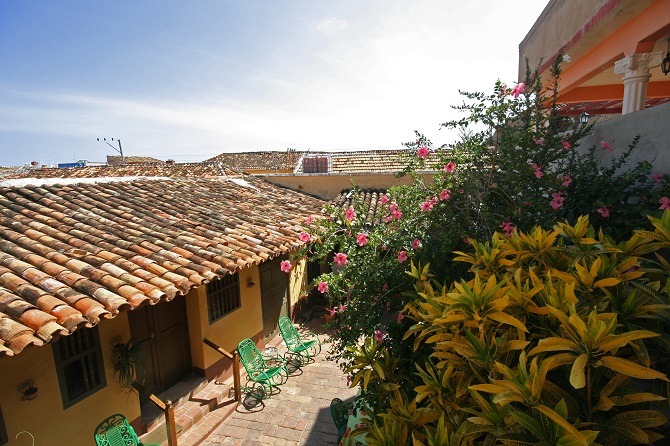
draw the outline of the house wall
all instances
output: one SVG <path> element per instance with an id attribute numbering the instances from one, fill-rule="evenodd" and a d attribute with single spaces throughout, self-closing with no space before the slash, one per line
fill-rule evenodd
<path id="1" fill-rule="evenodd" d="M 410 184 L 412 179 L 408 176 L 398 178 L 391 174 L 303 174 L 301 175 L 272 175 L 264 176 L 265 179 L 274 184 L 286 187 L 290 189 L 303 192 L 317 196 L 325 200 L 331 200 L 335 198 L 341 190 L 352 188 L 352 180 L 359 188 L 379 188 L 384 189 L 403 184 Z M 432 181 L 433 174 L 425 174 L 424 177 L 428 181 Z"/>
<path id="2" fill-rule="evenodd" d="M 39 347 L 31 347 L 14 357 L 8 357 L 0 359 L 0 404 L 4 418 L 10 445 L 25 445 L 30 443 L 25 434 L 15 439 L 16 434 L 22 431 L 28 431 L 34 435 L 36 445 L 92 445 L 95 428 L 107 416 L 117 413 L 123 413 L 130 421 L 140 416 L 139 400 L 136 394 L 123 391 L 114 380 L 111 362 L 112 346 L 110 340 L 119 335 L 123 341 L 129 340 L 130 332 L 126 312 L 121 312 L 115 319 L 104 320 L 98 325 L 105 372 L 106 386 L 92 395 L 63 410 L 58 379 L 56 372 L 52 344 Z M 17 386 L 31 378 L 38 389 L 38 396 L 32 400 L 22 401 Z"/>
<path id="3" fill-rule="evenodd" d="M 257 265 L 239 271 L 241 307 L 211 324 L 209 323 L 206 292 L 206 287 L 202 286 L 197 289 L 191 291 L 187 297 L 187 308 L 192 361 L 194 367 L 204 373 L 209 380 L 213 379 L 224 380 L 232 375 L 232 362 L 213 349 L 203 343 L 203 339 L 207 338 L 230 353 L 237 348 L 237 343 L 243 339 L 250 338 L 257 343 L 263 340 L 263 321 L 261 300 L 259 271 Z M 254 287 L 248 287 L 249 280 L 254 283 Z"/>
<path id="4" fill-rule="evenodd" d="M 629 161 L 630 167 L 641 161 L 649 161 L 653 163 L 655 172 L 664 173 L 670 173 L 670 141 L 668 129 L 670 122 L 670 103 L 669 103 L 617 117 L 613 119 L 595 124 L 592 133 L 578 142 L 582 151 L 594 145 L 600 148 L 599 141 L 605 141 L 609 143 L 613 150 L 612 154 L 604 150 L 596 150 L 598 160 L 607 164 L 612 156 L 618 156 L 625 150 L 637 134 L 642 136 Z"/>

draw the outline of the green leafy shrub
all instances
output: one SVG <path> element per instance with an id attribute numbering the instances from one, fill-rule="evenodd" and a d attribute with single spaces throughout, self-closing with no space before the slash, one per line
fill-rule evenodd
<path id="1" fill-rule="evenodd" d="M 382 340 L 368 339 L 362 347 L 350 349 L 357 359 L 349 369 L 356 383 L 362 382 L 363 393 L 372 392 L 377 396 L 366 401 L 376 406 L 368 428 L 368 444 L 482 444 L 611 445 L 652 443 L 661 439 L 670 397 L 668 392 L 670 305 L 670 266 L 659 253 L 670 245 L 670 211 L 658 219 L 649 217 L 655 231 L 639 231 L 626 241 L 618 243 L 589 225 L 588 217 L 580 217 L 574 225 L 559 222 L 552 231 L 535 227 L 527 233 L 516 231 L 508 237 L 496 232 L 488 242 L 471 241 L 471 252 L 458 252 L 455 261 L 470 264 L 469 277 L 445 286 L 430 276 L 428 265 L 413 266 L 409 273 L 415 283 L 413 297 L 404 310 L 413 323 L 404 336 L 405 341 L 424 354 L 425 362 L 415 364 L 414 373 L 390 372 L 399 363 Z M 387 403 L 380 403 L 380 394 Z"/>

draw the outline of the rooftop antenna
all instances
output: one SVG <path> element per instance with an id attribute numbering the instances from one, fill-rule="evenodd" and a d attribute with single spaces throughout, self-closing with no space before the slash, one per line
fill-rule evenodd
<path id="1" fill-rule="evenodd" d="M 117 139 L 118 145 L 118 149 L 113 145 L 108 142 L 106 138 L 103 138 L 102 141 L 119 153 L 120 153 L 121 159 L 121 164 L 124 165 L 126 164 L 122 149 L 121 143 L 120 139 Z M 96 141 L 101 141 L 100 138 L 95 138 L 98 140 Z M 111 138 L 111 141 L 114 141 L 114 138 Z"/>

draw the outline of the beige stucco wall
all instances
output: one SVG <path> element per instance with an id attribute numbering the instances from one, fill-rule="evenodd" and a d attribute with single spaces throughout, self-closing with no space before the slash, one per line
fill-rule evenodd
<path id="1" fill-rule="evenodd" d="M 289 308 L 293 308 L 300 298 L 306 295 L 308 291 L 307 276 L 307 261 L 303 258 L 301 259 L 292 261 L 293 267 L 290 273 L 289 282 Z"/>
<path id="2" fill-rule="evenodd" d="M 192 361 L 194 366 L 204 371 L 222 358 L 220 354 L 203 343 L 203 339 L 207 338 L 231 353 L 237 347 L 237 343 L 245 338 L 253 338 L 263 330 L 262 308 L 261 304 L 259 271 L 257 265 L 239 271 L 241 307 L 218 320 L 210 325 L 208 318 L 206 287 L 202 286 L 187 295 L 187 308 Z M 255 284 L 252 288 L 247 286 L 249 279 Z"/>
<path id="3" fill-rule="evenodd" d="M 300 175 L 268 175 L 262 177 L 272 183 L 292 189 L 314 195 L 326 200 L 330 200 L 336 197 L 342 189 L 348 189 L 352 187 L 352 180 L 359 188 L 377 188 L 386 189 L 393 186 L 404 184 L 410 184 L 412 179 L 408 176 L 398 178 L 391 174 L 359 174 L 349 175 L 327 174 L 304 174 Z M 432 181 L 432 174 L 423 175 L 428 181 Z"/>
<path id="4" fill-rule="evenodd" d="M 55 367 L 52 346 L 31 347 L 14 357 L 0 359 L 0 404 L 5 422 L 10 445 L 23 446 L 30 444 L 30 438 L 24 434 L 15 440 L 16 433 L 26 430 L 35 436 L 35 445 L 55 445 L 90 446 L 93 442 L 93 434 L 95 429 L 105 416 L 122 412 L 130 421 L 140 416 L 139 401 L 137 395 L 122 391 L 113 378 L 113 370 L 111 366 L 111 339 L 119 335 L 123 341 L 129 340 L 130 332 L 126 312 L 122 312 L 114 319 L 104 320 L 98 325 L 107 385 L 94 394 L 66 409 L 63 409 L 58 379 Z M 33 379 L 38 390 L 38 395 L 34 400 L 22 401 L 17 386 L 29 379 Z"/>

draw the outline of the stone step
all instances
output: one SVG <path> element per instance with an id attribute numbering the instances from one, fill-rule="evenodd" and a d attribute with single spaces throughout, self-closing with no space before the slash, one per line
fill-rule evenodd
<path id="1" fill-rule="evenodd" d="M 228 396 L 232 393 L 228 384 L 217 384 L 213 382 L 208 383 L 204 377 L 193 376 L 186 379 L 161 394 L 161 400 L 166 401 L 170 399 L 174 405 L 175 420 L 178 431 L 178 436 L 182 435 L 210 412 L 225 402 L 232 399 Z M 147 433 L 141 436 L 140 440 L 144 443 L 167 444 L 167 437 L 164 413 L 152 404 L 152 408 L 142 407 L 142 414 Z M 233 410 L 236 405 L 232 404 Z"/>

